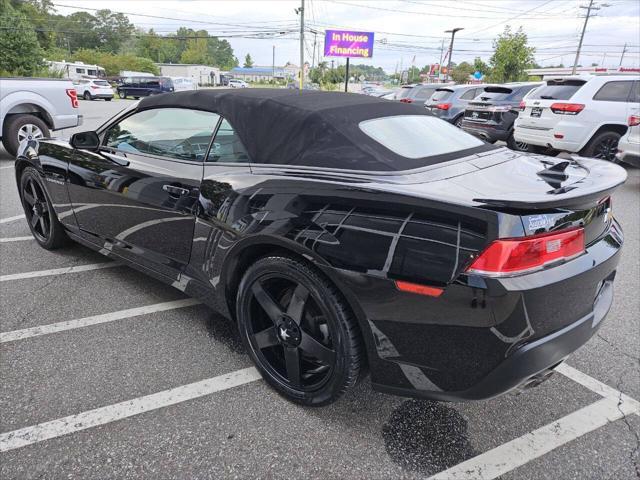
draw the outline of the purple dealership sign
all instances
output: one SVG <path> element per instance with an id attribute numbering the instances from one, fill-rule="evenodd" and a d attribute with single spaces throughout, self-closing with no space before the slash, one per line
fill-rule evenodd
<path id="1" fill-rule="evenodd" d="M 337 31 L 339 30 L 326 30 L 324 56 L 327 57 L 354 57 L 368 58 L 372 57 L 373 50 L 374 36 L 374 32 Z"/>

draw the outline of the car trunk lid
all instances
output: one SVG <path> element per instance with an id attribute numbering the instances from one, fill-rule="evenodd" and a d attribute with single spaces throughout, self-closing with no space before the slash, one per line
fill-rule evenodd
<path id="1" fill-rule="evenodd" d="M 565 114 L 572 115 L 577 113 L 571 111 L 567 112 L 562 110 L 562 105 L 573 105 L 570 99 L 586 82 L 586 80 L 580 79 L 558 79 L 546 81 L 547 83 L 530 94 L 523 102 L 524 107 L 519 114 L 518 127 L 547 131 L 552 129 L 563 117 L 561 115 Z"/>

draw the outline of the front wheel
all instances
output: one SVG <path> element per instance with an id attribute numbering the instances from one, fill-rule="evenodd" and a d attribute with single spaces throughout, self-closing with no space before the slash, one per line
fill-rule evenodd
<path id="1" fill-rule="evenodd" d="M 263 377 L 274 389 L 291 401 L 310 406 L 319 406 L 332 403 L 357 381 L 363 362 L 363 345 L 357 322 L 336 288 L 311 267 L 292 258 L 275 256 L 260 259 L 247 270 L 239 286 L 236 307 L 239 330 L 247 351 Z"/>
<path id="2" fill-rule="evenodd" d="M 595 136 L 580 153 L 582 156 L 591 157 L 614 162 L 618 162 L 616 156 L 619 141 L 621 137 L 619 133 L 611 131 L 605 131 Z"/>
<path id="3" fill-rule="evenodd" d="M 85 91 L 83 95 L 84 100 L 93 100 L 93 98 L 89 91 Z"/>
<path id="4" fill-rule="evenodd" d="M 126 95 L 125 91 L 119 91 L 118 94 L 119 98 L 122 99 L 126 99 L 127 95 Z"/>
<path id="5" fill-rule="evenodd" d="M 40 246 L 49 250 L 53 250 L 61 247 L 67 243 L 68 239 L 63 227 L 59 221 L 51 204 L 37 170 L 32 167 L 27 167 L 22 174 L 20 181 L 20 195 L 27 222 L 32 234 Z"/>

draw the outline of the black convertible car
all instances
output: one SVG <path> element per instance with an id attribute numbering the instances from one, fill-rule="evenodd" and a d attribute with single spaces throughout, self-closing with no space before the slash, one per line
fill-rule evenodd
<path id="1" fill-rule="evenodd" d="M 586 159 L 566 160 L 522 153 L 490 145 L 429 114 L 425 108 L 361 95 L 307 91 L 245 89 L 185 92 L 148 97 L 94 131 L 74 134 L 70 142 L 52 139 L 23 141 L 16 163 L 16 177 L 27 220 L 35 238 L 46 249 L 58 248 L 70 238 L 176 287 L 236 321 L 247 351 L 268 383 L 287 398 L 310 406 L 332 403 L 367 370 L 377 391 L 442 400 L 480 400 L 538 383 L 594 334 L 612 304 L 612 286 L 623 241 L 621 229 L 611 215 L 610 193 L 627 178 L 624 170 L 612 163 Z"/>

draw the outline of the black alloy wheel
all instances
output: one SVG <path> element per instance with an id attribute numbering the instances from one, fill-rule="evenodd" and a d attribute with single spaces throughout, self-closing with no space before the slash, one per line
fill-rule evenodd
<path id="1" fill-rule="evenodd" d="M 32 233 L 37 242 L 43 247 L 47 249 L 54 249 L 58 248 L 66 243 L 67 237 L 62 226 L 58 220 L 41 182 L 37 171 L 31 167 L 27 167 L 23 173 L 21 179 L 21 199 L 27 222 Z"/>
<path id="2" fill-rule="evenodd" d="M 619 133 L 612 131 L 604 131 L 595 136 L 580 153 L 584 156 L 605 160 L 613 162 L 617 162 L 616 155 L 619 141 L 621 137 Z"/>
<path id="3" fill-rule="evenodd" d="M 84 100 L 93 100 L 91 93 L 89 91 L 85 91 L 83 96 Z"/>
<path id="4" fill-rule="evenodd" d="M 363 357 L 361 340 L 356 321 L 333 286 L 307 265 L 287 257 L 267 257 L 259 260 L 251 266 L 241 281 L 237 302 L 237 313 L 239 328 L 247 350 L 266 381 L 289 399 L 307 405 L 324 405 L 332 402 L 357 381 Z"/>

